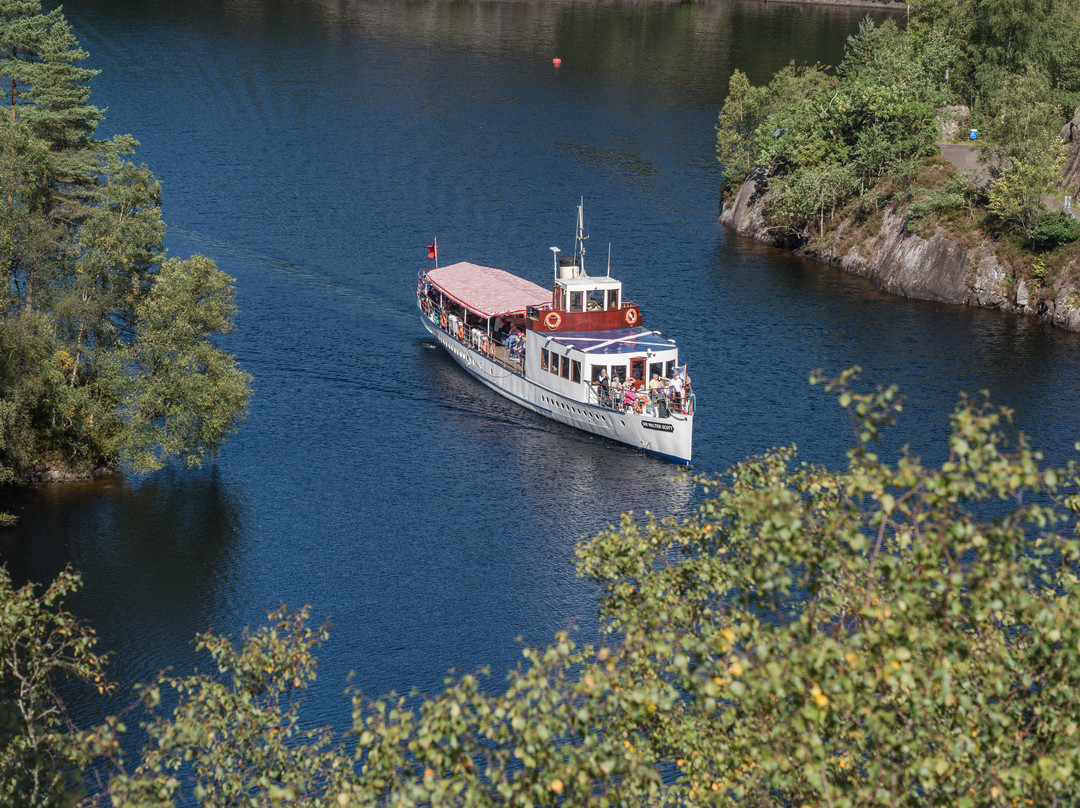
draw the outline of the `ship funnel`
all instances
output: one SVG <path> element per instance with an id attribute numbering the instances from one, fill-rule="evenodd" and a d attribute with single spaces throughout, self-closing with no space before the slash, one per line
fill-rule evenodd
<path id="1" fill-rule="evenodd" d="M 571 279 L 579 276 L 579 269 L 574 258 L 560 258 L 558 268 L 559 272 L 558 277 L 562 280 Z"/>

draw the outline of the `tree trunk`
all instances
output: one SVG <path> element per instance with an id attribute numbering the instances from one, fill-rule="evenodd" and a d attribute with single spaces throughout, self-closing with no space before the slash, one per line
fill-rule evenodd
<path id="1" fill-rule="evenodd" d="M 69 387 L 74 388 L 77 376 L 77 372 L 81 355 L 82 341 L 84 333 L 84 325 L 80 322 L 73 360 L 73 365 Z M 84 301 L 85 303 L 85 294 Z"/>

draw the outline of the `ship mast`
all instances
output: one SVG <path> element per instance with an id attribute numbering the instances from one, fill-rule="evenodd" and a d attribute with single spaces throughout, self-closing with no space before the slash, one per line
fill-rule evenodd
<path id="1" fill-rule="evenodd" d="M 585 276 L 584 259 L 585 250 L 584 241 L 587 237 L 583 233 L 583 196 L 579 202 L 577 218 L 575 240 L 575 263 L 578 268 L 579 276 Z"/>

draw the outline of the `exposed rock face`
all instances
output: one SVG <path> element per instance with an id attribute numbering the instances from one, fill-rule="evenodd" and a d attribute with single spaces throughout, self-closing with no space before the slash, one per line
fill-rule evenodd
<path id="1" fill-rule="evenodd" d="M 1074 196 L 1074 209 L 1078 206 L 1075 197 L 1080 194 L 1080 108 L 1078 108 L 1071 121 L 1064 126 L 1060 134 L 1065 143 L 1070 158 L 1063 178 L 1062 186 L 1066 192 Z"/>
<path id="2" fill-rule="evenodd" d="M 970 109 L 965 105 L 956 105 L 954 106 L 947 106 L 939 110 L 936 121 L 939 128 L 939 139 L 948 142 L 954 141 L 967 134 L 966 130 L 970 115 Z"/>
<path id="3" fill-rule="evenodd" d="M 105 467 L 100 467 L 89 470 L 78 471 L 64 467 L 51 467 L 44 464 L 40 464 L 34 468 L 23 482 L 35 482 L 60 483 L 86 481 L 114 475 L 115 471 Z"/>
<path id="4" fill-rule="evenodd" d="M 1028 314 L 1066 329 L 1080 331 L 1080 292 L 1071 281 L 1063 280 L 1053 289 L 1033 290 L 994 254 L 995 243 L 988 242 L 972 247 L 965 246 L 939 229 L 929 238 L 906 232 L 904 215 L 894 210 L 886 211 L 878 231 L 860 239 L 844 238 L 856 226 L 850 221 L 843 222 L 837 229 L 831 247 L 823 252 L 816 252 L 801 246 L 803 240 L 791 235 L 779 236 L 769 230 L 764 216 L 763 173 L 758 170 L 750 176 L 722 209 L 721 222 L 738 233 L 752 237 L 770 245 L 793 248 L 805 255 L 842 268 L 845 272 L 867 278 L 886 291 L 902 296 Z"/>

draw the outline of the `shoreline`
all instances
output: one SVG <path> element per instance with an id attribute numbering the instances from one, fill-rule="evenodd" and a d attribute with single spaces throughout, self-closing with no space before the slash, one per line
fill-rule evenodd
<path id="1" fill-rule="evenodd" d="M 961 240 L 939 227 L 928 237 L 906 231 L 906 210 L 893 207 L 884 210 L 878 230 L 866 232 L 850 219 L 844 219 L 832 231 L 828 248 L 816 251 L 798 237 L 777 238 L 770 231 L 764 213 L 763 173 L 759 168 L 748 177 L 733 196 L 723 200 L 720 222 L 733 232 L 836 268 L 846 273 L 870 280 L 881 290 L 902 297 L 990 309 L 1029 316 L 1065 330 L 1080 332 L 1080 287 L 1072 277 L 1076 272 L 1063 272 L 1045 286 L 1027 280 L 1021 271 L 997 254 L 998 240 L 985 237 L 972 244 Z"/>

